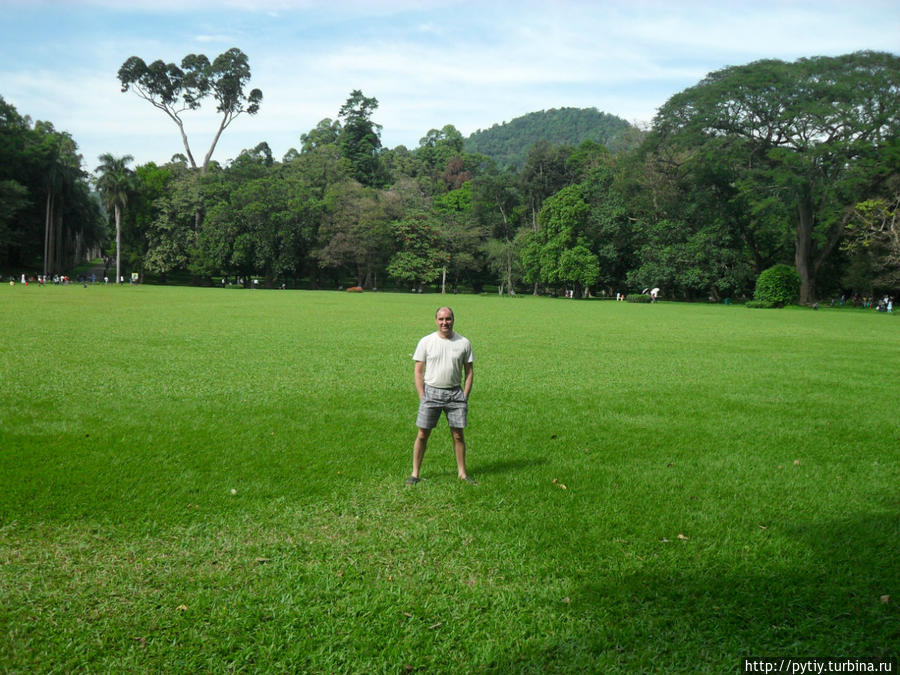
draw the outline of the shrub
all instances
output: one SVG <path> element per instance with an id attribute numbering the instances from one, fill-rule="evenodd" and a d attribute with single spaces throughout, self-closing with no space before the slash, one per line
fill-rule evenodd
<path id="1" fill-rule="evenodd" d="M 768 301 L 760 300 L 752 300 L 745 303 L 745 307 L 752 308 L 769 309 L 777 307 L 774 303 Z"/>
<path id="2" fill-rule="evenodd" d="M 754 293 L 754 301 L 767 302 L 779 307 L 795 302 L 798 298 L 800 287 L 800 278 L 795 269 L 788 265 L 780 264 L 763 271 L 758 277 Z"/>
<path id="3" fill-rule="evenodd" d="M 650 303 L 652 300 L 651 296 L 646 294 L 630 294 L 626 296 L 626 301 L 634 303 Z"/>

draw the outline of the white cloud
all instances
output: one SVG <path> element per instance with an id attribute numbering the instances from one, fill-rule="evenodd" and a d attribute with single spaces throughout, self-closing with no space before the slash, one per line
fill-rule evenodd
<path id="1" fill-rule="evenodd" d="M 102 0 L 44 3 L 78 13 L 77 21 L 48 22 L 24 0 L 4 0 L 8 20 L 0 29 L 0 94 L 33 119 L 47 119 L 73 135 L 91 166 L 98 153 L 133 154 L 139 162 L 164 161 L 182 148 L 176 127 L 160 112 L 130 93 L 122 94 L 115 73 L 128 56 L 179 62 L 190 51 L 202 51 L 212 58 L 220 51 L 237 45 L 250 57 L 252 85 L 265 93 L 260 114 L 240 117 L 224 134 L 214 157 L 223 162 L 261 141 L 268 141 L 276 156 L 299 144 L 299 137 L 325 117 L 334 118 L 351 90 L 359 88 L 380 101 L 374 120 L 383 125 L 383 144 L 415 147 L 428 130 L 453 123 L 465 134 L 537 110 L 567 106 L 594 107 L 632 121 L 648 122 L 667 98 L 717 69 L 754 60 L 845 53 L 864 48 L 899 51 L 900 5 L 886 0 L 853 3 L 758 0 L 754 2 L 537 0 L 520 2 L 380 0 L 375 1 L 201 0 Z M 195 155 L 204 155 L 219 119 L 211 107 L 185 116 Z"/>

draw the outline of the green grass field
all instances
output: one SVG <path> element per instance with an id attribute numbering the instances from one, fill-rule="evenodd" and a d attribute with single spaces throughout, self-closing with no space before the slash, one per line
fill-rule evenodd
<path id="1" fill-rule="evenodd" d="M 457 331 L 473 340 L 476 362 L 467 441 L 469 469 L 480 485 L 459 483 L 445 421 L 432 437 L 420 484 L 408 489 L 416 404 L 411 354 L 419 337 L 431 331 L 440 296 L 138 287 L 21 287 L 0 287 L 0 371 L 4 391 L 0 427 L 0 673 L 195 672 L 354 673 L 739 672 L 742 656 L 896 657 L 900 648 L 900 386 L 900 323 L 895 316 L 853 310 L 750 310 L 742 307 L 452 296 Z"/>

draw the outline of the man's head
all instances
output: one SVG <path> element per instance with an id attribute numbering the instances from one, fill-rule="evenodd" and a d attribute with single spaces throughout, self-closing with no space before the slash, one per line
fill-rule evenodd
<path id="1" fill-rule="evenodd" d="M 437 310 L 435 317 L 435 322 L 440 336 L 447 339 L 453 335 L 454 315 L 452 310 L 448 307 L 442 307 Z"/>

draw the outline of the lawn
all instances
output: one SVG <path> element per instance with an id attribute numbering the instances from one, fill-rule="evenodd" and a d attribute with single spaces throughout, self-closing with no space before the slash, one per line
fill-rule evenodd
<path id="1" fill-rule="evenodd" d="M 459 483 L 444 421 L 432 437 L 419 486 L 403 485 L 410 471 L 416 402 L 411 354 L 443 298 L 430 295 L 132 287 L 16 287 L 0 287 L 0 672 L 195 672 L 352 673 L 739 672 L 742 656 L 896 657 L 900 648 L 900 386 L 900 323 L 895 316 L 855 310 L 763 309 L 666 303 L 652 305 L 523 297 L 450 296 L 458 331 L 472 341 L 476 358 L 467 440 L 469 469 L 479 485 Z"/>

